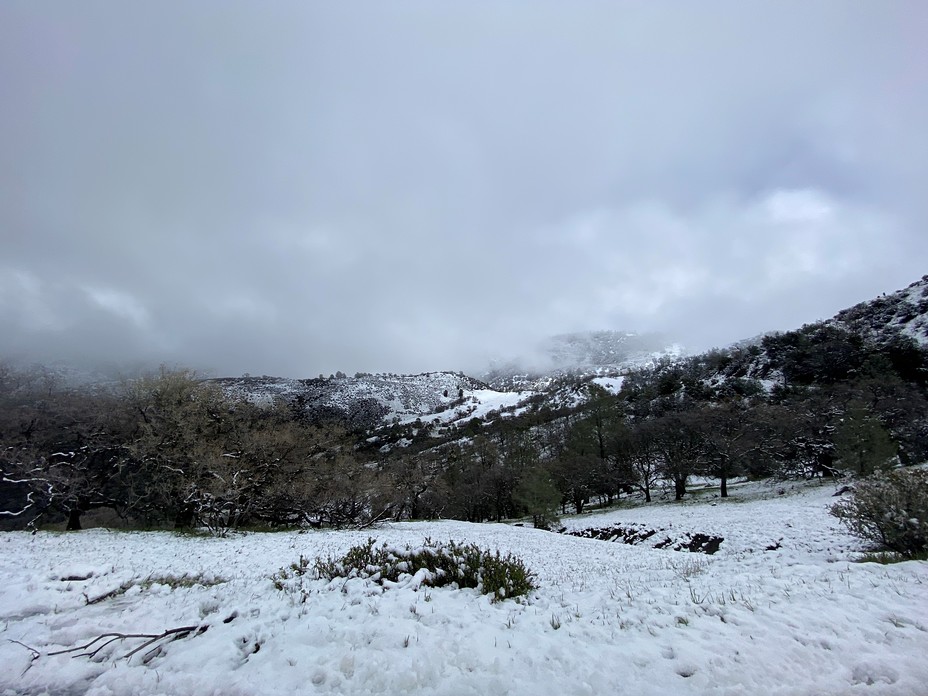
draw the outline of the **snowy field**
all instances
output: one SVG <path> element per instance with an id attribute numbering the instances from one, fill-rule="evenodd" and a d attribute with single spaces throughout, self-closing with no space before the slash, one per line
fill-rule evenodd
<path id="1" fill-rule="evenodd" d="M 701 532 L 726 537 L 717 554 L 711 556 L 583 539 L 514 526 L 449 522 L 392 524 L 375 530 L 238 535 L 228 539 L 92 530 L 78 533 L 0 534 L 0 694 L 174 694 L 191 696 L 301 694 L 437 694 L 486 696 L 496 694 L 748 694 L 927 694 L 928 685 L 928 562 L 910 562 L 887 566 L 851 561 L 862 545 L 844 533 L 827 513 L 832 486 L 796 486 L 781 493 L 776 487 L 754 485 L 734 489 L 732 499 L 626 508 L 564 521 L 574 528 L 640 523 L 672 533 Z M 270 576 L 300 557 L 339 553 L 372 535 L 395 544 L 420 544 L 424 538 L 465 540 L 520 555 L 537 574 L 539 588 L 527 602 L 492 602 L 471 590 L 400 587 L 385 590 L 366 581 L 336 582 L 310 581 L 307 601 L 275 589 Z M 93 658 L 48 653 L 77 646 L 107 632 L 153 634 L 181 626 L 208 627 L 152 651 L 148 648 L 124 658 L 145 639 L 112 642 Z"/>

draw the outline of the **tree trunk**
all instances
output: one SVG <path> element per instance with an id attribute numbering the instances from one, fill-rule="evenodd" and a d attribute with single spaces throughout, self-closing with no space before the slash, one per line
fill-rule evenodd
<path id="1" fill-rule="evenodd" d="M 81 520 L 80 521 L 82 510 L 77 506 L 70 508 L 69 513 L 66 531 L 77 531 L 82 529 Z"/>
<path id="2" fill-rule="evenodd" d="M 575 495 L 573 501 L 575 506 L 575 510 L 578 515 L 582 513 L 585 501 L 583 495 Z"/>
<path id="3" fill-rule="evenodd" d="M 727 479 L 727 475 L 723 472 L 720 478 L 721 478 L 721 498 L 727 498 L 728 496 Z"/>
<path id="4" fill-rule="evenodd" d="M 824 452 L 817 455 L 817 463 L 823 477 L 827 477 L 829 478 L 833 477 L 835 473 L 834 468 L 834 458 L 830 453 Z"/>
<path id="5" fill-rule="evenodd" d="M 678 477 L 674 479 L 675 495 L 675 500 L 682 500 L 686 493 L 686 477 Z"/>
<path id="6" fill-rule="evenodd" d="M 177 510 L 175 515 L 174 524 L 175 529 L 186 529 L 192 527 L 194 520 L 194 507 L 191 505 L 184 505 Z"/>

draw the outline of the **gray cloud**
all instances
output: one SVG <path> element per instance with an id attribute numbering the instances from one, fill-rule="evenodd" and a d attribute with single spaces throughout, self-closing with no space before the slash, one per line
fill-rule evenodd
<path id="1" fill-rule="evenodd" d="M 269 373 L 302 376 L 331 371 L 469 369 L 555 332 L 604 328 L 665 331 L 696 347 L 721 344 L 765 330 L 791 328 L 921 277 L 927 256 L 928 96 L 924 42 L 928 13 L 920 2 L 717 2 L 678 6 L 628 3 L 303 3 L 13 3 L 0 5 L 0 104 L 0 353 L 39 359 L 178 362 L 225 373 Z"/>

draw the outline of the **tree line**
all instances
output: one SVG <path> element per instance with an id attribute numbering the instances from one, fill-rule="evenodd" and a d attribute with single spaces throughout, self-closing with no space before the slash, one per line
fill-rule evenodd
<path id="1" fill-rule="evenodd" d="M 550 526 L 559 513 L 581 512 L 591 505 L 610 505 L 622 496 L 637 495 L 649 503 L 658 492 L 683 499 L 694 476 L 716 479 L 723 498 L 733 477 L 865 476 L 882 467 L 928 459 L 928 358 L 918 345 L 902 338 L 876 345 L 842 330 L 814 325 L 795 332 L 766 337 L 758 345 L 708 353 L 681 361 L 668 361 L 626 376 L 620 392 L 614 395 L 590 382 L 560 386 L 583 394 L 577 407 L 535 398 L 520 415 L 471 420 L 462 429 L 439 437 L 422 422 L 380 429 L 381 436 L 393 435 L 392 448 L 333 419 L 309 415 L 298 401 L 257 404 L 229 397 L 218 385 L 185 370 L 168 370 L 113 386 L 66 387 L 42 370 L 20 371 L 0 366 L 0 521 L 11 527 L 63 521 L 68 529 L 79 529 L 87 514 L 105 510 L 111 523 L 148 527 L 205 527 L 217 535 L 242 526 L 365 525 L 381 519 L 453 518 L 473 521 L 500 520 L 530 515 L 538 526 Z"/>
<path id="2" fill-rule="evenodd" d="M 840 329 L 818 323 L 790 333 L 767 336 L 756 346 L 714 351 L 682 361 L 669 361 L 627 375 L 619 395 L 610 394 L 589 381 L 574 387 L 586 393 L 579 408 L 558 408 L 540 401 L 525 415 L 480 424 L 437 448 L 426 442 L 421 453 L 399 452 L 391 465 L 408 476 L 403 503 L 413 516 L 446 516 L 475 521 L 504 519 L 531 514 L 536 523 L 549 524 L 557 512 L 581 512 L 591 504 L 606 505 L 632 493 L 649 502 L 658 491 L 683 499 L 694 476 L 716 479 L 721 497 L 729 496 L 728 483 L 732 478 L 802 478 L 870 475 L 880 469 L 928 460 L 928 357 L 914 341 L 900 335 L 878 345 Z"/>
<path id="3" fill-rule="evenodd" d="M 336 425 L 311 423 L 287 404 L 260 405 L 227 397 L 218 387 L 185 370 L 168 370 L 114 387 L 66 387 L 41 370 L 20 372 L 7 367 L 0 370 L 0 514 L 10 525 L 27 526 L 43 521 L 65 520 L 67 529 L 81 529 L 83 516 L 92 511 L 107 510 L 119 523 L 147 527 L 205 527 L 218 534 L 246 524 L 289 525 L 334 525 L 361 517 L 376 506 L 370 472 L 346 453 L 342 431 Z"/>

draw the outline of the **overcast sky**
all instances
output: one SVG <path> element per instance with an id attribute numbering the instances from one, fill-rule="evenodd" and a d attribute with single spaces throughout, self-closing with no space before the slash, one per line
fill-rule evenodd
<path id="1" fill-rule="evenodd" d="M 535 2 L 123 2 L 3 0 L 0 11 L 0 355 L 22 359 L 183 364 L 222 374 L 316 375 L 321 372 L 479 370 L 490 357 L 514 353 L 550 334 L 589 329 L 662 330 L 694 349 L 724 344 L 768 330 L 795 328 L 928 274 L 928 2 Z"/>

